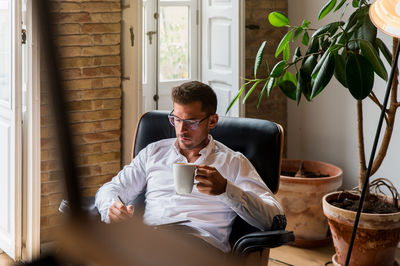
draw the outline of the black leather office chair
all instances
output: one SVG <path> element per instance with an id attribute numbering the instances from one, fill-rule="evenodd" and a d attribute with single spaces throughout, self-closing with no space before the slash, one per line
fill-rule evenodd
<path id="1" fill-rule="evenodd" d="M 245 155 L 251 162 L 263 180 L 273 193 L 277 192 L 279 187 L 280 169 L 282 153 L 283 139 L 283 129 L 278 124 L 265 120 L 246 118 L 240 118 L 220 117 L 217 126 L 209 132 L 214 139 L 221 142 L 233 150 L 238 151 Z M 232 247 L 232 254 L 247 256 L 250 253 L 280 246 L 288 243 L 294 241 L 294 236 L 293 232 L 285 231 L 286 221 L 284 217 L 276 217 L 270 231 L 262 231 L 248 224 L 238 216 L 234 222 L 229 240 Z M 138 154 L 141 150 L 151 143 L 162 139 L 175 137 L 175 130 L 170 124 L 168 118 L 169 112 L 163 111 L 152 111 L 144 114 L 140 119 L 134 138 L 134 143 L 132 151 L 132 158 Z M 144 208 L 144 193 L 132 202 L 135 206 L 135 215 L 142 215 Z M 85 198 L 83 202 L 86 209 L 92 217 L 98 215 L 97 209 L 94 206 L 93 202 L 94 198 Z M 60 206 L 60 211 L 63 212 L 68 209 L 67 202 L 63 201 Z"/>
<path id="2" fill-rule="evenodd" d="M 220 117 L 217 126 L 209 132 L 214 139 L 221 142 L 233 150 L 238 151 L 245 155 L 251 162 L 263 180 L 273 193 L 277 193 L 279 186 L 280 170 L 282 154 L 283 140 L 283 130 L 280 125 L 269 121 L 259 119 Z M 286 226 L 286 221 L 284 217 L 275 217 L 271 231 L 262 231 L 248 224 L 238 216 L 234 222 L 230 239 L 233 254 L 246 254 L 256 251 L 261 251 L 266 248 L 273 248 L 294 241 L 294 234 L 284 230 Z M 138 123 L 132 151 L 132 158 L 138 154 L 141 150 L 151 143 L 162 139 L 175 137 L 175 130 L 170 124 L 168 118 L 169 112 L 163 111 L 151 111 L 143 115 Z"/>

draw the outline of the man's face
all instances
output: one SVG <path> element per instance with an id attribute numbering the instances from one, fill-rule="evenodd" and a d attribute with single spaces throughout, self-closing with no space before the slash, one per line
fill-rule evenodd
<path id="1" fill-rule="evenodd" d="M 178 142 L 180 148 L 186 150 L 190 150 L 205 147 L 207 143 L 209 130 L 215 126 L 218 120 L 218 115 L 215 114 L 208 117 L 207 118 L 208 114 L 202 111 L 202 103 L 198 101 L 188 104 L 182 104 L 174 103 L 174 108 L 173 115 L 177 117 L 176 121 L 180 120 L 192 120 L 199 121 L 205 119 L 199 123 L 196 129 L 192 129 L 183 122 L 175 122 L 175 129 Z"/>

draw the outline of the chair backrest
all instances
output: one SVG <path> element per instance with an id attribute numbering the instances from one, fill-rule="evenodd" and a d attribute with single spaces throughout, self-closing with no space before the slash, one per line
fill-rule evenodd
<path id="1" fill-rule="evenodd" d="M 253 165 L 265 183 L 273 193 L 277 192 L 279 186 L 280 170 L 283 146 L 283 130 L 281 126 L 271 121 L 248 118 L 242 118 L 220 117 L 217 126 L 209 132 L 214 139 L 219 141 L 235 151 L 239 151 L 247 157 Z M 176 137 L 174 127 L 170 125 L 168 118 L 169 112 L 163 111 L 151 111 L 143 115 L 138 123 L 132 151 L 132 157 L 136 156 L 141 150 L 151 143 L 162 139 Z M 232 244 L 244 234 L 250 233 L 258 230 L 245 222 L 238 216 L 233 225 L 230 241 Z"/>
<path id="2" fill-rule="evenodd" d="M 277 192 L 279 185 L 280 170 L 283 144 L 283 131 L 280 125 L 270 121 L 258 119 L 246 118 L 242 118 L 220 117 L 217 125 L 210 133 L 214 139 L 219 141 L 235 151 L 239 151 L 247 157 L 256 169 L 263 180 L 273 193 Z M 162 139 L 175 137 L 175 130 L 170 124 L 168 118 L 169 112 L 163 111 L 151 111 L 143 115 L 138 124 L 132 152 L 133 157 L 149 144 Z"/>

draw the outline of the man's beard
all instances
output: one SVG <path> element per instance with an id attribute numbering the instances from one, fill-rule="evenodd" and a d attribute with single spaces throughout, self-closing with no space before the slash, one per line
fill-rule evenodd
<path id="1" fill-rule="evenodd" d="M 187 150 L 191 150 L 200 147 L 205 147 L 208 140 L 208 135 L 199 143 L 198 144 L 192 143 L 192 145 L 190 146 L 185 146 L 181 145 L 180 141 L 179 141 L 181 137 L 187 138 L 191 140 L 193 139 L 191 138 L 185 134 L 181 134 L 177 136 L 178 138 L 178 145 L 180 149 Z"/>

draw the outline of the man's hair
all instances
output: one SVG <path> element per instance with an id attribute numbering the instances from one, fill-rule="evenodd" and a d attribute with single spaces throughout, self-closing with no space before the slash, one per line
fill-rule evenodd
<path id="1" fill-rule="evenodd" d="M 215 93 L 211 87 L 205 84 L 198 81 L 191 81 L 182 84 L 172 89 L 172 102 L 180 104 L 189 104 L 198 101 L 202 102 L 202 111 L 208 114 L 215 114 L 217 107 L 217 97 Z"/>

